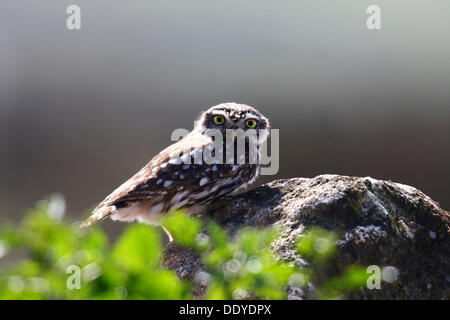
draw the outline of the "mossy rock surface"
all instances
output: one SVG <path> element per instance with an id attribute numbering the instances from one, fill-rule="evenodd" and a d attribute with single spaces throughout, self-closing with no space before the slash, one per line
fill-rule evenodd
<path id="1" fill-rule="evenodd" d="M 339 233 L 338 252 L 332 266 L 327 272 L 330 277 L 353 263 L 364 266 L 375 265 L 399 272 L 395 281 L 382 283 L 381 289 L 362 289 L 351 294 L 350 299 L 450 299 L 450 217 L 448 212 L 440 208 L 438 204 L 416 188 L 398 183 L 373 179 L 369 177 L 356 177 L 333 175 L 321 175 L 314 178 L 297 178 L 276 180 L 245 193 L 227 198 L 207 215 L 218 223 L 232 236 L 241 227 L 263 227 L 271 225 L 280 225 L 284 232 L 274 244 L 274 250 L 281 259 L 294 262 L 302 266 L 309 262 L 296 254 L 294 246 L 295 240 L 304 233 L 305 228 L 317 226 Z M 177 271 L 181 278 L 193 279 L 195 275 L 202 267 L 199 257 L 191 251 L 186 250 L 174 243 L 167 246 L 164 261 L 165 265 Z M 308 293 L 289 293 L 289 298 L 308 298 Z M 199 298 L 204 290 L 198 288 Z"/>

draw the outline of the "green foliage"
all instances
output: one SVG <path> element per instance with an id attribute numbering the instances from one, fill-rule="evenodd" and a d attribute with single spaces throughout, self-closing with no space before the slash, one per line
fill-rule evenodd
<path id="1" fill-rule="evenodd" d="M 298 239 L 296 245 L 298 253 L 304 257 L 320 263 L 327 261 L 334 253 L 336 248 L 335 242 L 336 244 L 337 237 L 335 233 L 331 232 L 315 227 L 305 232 L 305 235 Z"/>
<path id="2" fill-rule="evenodd" d="M 111 246 L 105 233 L 97 227 L 79 228 L 78 224 L 56 219 L 50 214 L 47 207 L 43 206 L 28 213 L 20 224 L 16 227 L 7 224 L 0 229 L 0 240 L 4 250 L 21 252 L 27 257 L 20 261 L 0 268 L 0 299 L 191 299 L 189 284 L 179 280 L 175 273 L 162 267 L 160 261 L 162 246 L 159 234 L 154 228 L 139 224 L 129 226 L 115 244 Z M 79 287 L 77 282 L 80 278 Z"/>
<path id="3" fill-rule="evenodd" d="M 162 224 L 167 228 L 175 239 L 182 245 L 189 247 L 197 247 L 196 236 L 201 232 L 202 226 L 200 221 L 181 212 L 177 211 L 172 214 L 165 217 L 161 219 Z"/>
<path id="4" fill-rule="evenodd" d="M 0 299 L 192 299 L 192 283 L 179 279 L 173 271 L 165 269 L 161 264 L 162 246 L 160 235 L 153 227 L 141 224 L 130 224 L 115 243 L 110 244 L 106 235 L 98 226 L 83 228 L 55 213 L 55 206 L 53 200 L 42 203 L 26 215 L 18 226 L 4 225 L 0 228 Z M 196 275 L 196 282 L 208 287 L 206 299 L 287 299 L 287 287 L 307 288 L 311 283 L 318 289 L 316 298 L 327 299 L 343 298 L 345 293 L 362 287 L 368 277 L 364 268 L 353 266 L 347 269 L 341 274 L 326 280 L 323 275 L 335 252 L 336 234 L 315 228 L 308 231 L 296 243 L 297 252 L 311 263 L 308 267 L 301 269 L 293 263 L 284 262 L 274 257 L 271 246 L 280 233 L 275 228 L 257 229 L 245 228 L 238 231 L 231 239 L 221 227 L 212 221 L 202 221 L 179 212 L 167 216 L 161 221 L 174 237 L 178 243 L 199 253 L 205 269 Z M 2 265 L 2 256 L 11 251 L 23 256 L 19 261 Z"/>
<path id="5" fill-rule="evenodd" d="M 352 266 L 344 270 L 343 274 L 327 279 L 323 277 L 326 269 L 330 266 L 331 260 L 336 251 L 337 234 L 318 228 L 312 228 L 296 241 L 297 252 L 309 261 L 309 266 L 300 270 L 296 265 L 283 262 L 275 258 L 270 246 L 280 233 L 275 228 L 255 229 L 246 228 L 239 230 L 234 238 L 230 239 L 223 229 L 212 221 L 207 221 L 204 227 L 206 232 L 202 232 L 202 226 L 199 220 L 178 212 L 170 215 L 161 221 L 178 242 L 201 253 L 205 268 L 197 277 L 197 281 L 208 286 L 207 299 L 287 299 L 287 285 L 304 289 L 312 282 L 316 288 L 316 298 L 325 299 L 336 299 L 343 298 L 345 293 L 356 290 L 365 285 L 368 275 L 363 267 Z"/>
<path id="6" fill-rule="evenodd" d="M 369 276 L 366 272 L 365 268 L 358 266 L 350 266 L 345 269 L 342 275 L 335 276 L 327 279 L 323 277 L 326 269 L 331 267 L 331 262 L 333 257 L 336 252 L 336 242 L 338 238 L 334 232 L 327 231 L 323 229 L 315 227 L 305 232 L 305 234 L 297 240 L 296 244 L 297 252 L 303 257 L 307 258 L 309 262 L 309 266 L 303 269 L 304 273 L 309 275 L 309 280 L 317 286 L 316 294 L 316 298 L 321 299 L 339 299 L 344 298 L 345 294 L 358 289 L 364 286 Z"/>
<path id="7" fill-rule="evenodd" d="M 275 238 L 277 234 L 273 229 L 260 230 L 248 229 L 243 229 L 238 232 L 235 239 L 220 246 L 213 248 L 205 256 L 206 270 L 211 276 L 211 287 L 208 293 L 209 298 L 216 299 L 234 299 L 251 298 L 286 299 L 286 285 L 291 275 L 296 272 L 296 268 L 280 261 L 275 258 L 270 248 L 270 244 Z"/>
<path id="8" fill-rule="evenodd" d="M 159 255 L 162 250 L 162 247 L 159 236 L 153 229 L 141 224 L 131 225 L 128 229 L 127 228 L 112 250 L 112 258 L 120 265 L 122 269 L 129 273 L 137 273 L 152 265 L 153 262 L 159 259 Z"/>

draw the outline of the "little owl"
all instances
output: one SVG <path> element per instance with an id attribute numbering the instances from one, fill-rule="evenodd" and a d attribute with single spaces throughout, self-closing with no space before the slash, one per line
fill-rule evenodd
<path id="1" fill-rule="evenodd" d="M 253 182 L 259 173 L 260 148 L 267 138 L 270 127 L 267 119 L 257 110 L 244 104 L 224 103 L 213 107 L 202 113 L 194 125 L 194 129 L 182 139 L 163 150 L 138 172 L 105 198 L 93 211 L 91 216 L 82 224 L 87 226 L 96 221 L 109 216 L 112 220 L 127 221 L 136 221 L 152 224 L 159 224 L 158 219 L 161 215 L 177 209 L 182 209 L 191 214 L 199 214 L 204 213 L 209 205 L 219 198 L 230 194 Z M 236 131 L 244 134 L 245 139 L 243 145 L 244 152 L 239 155 L 238 144 Z M 255 143 L 250 143 L 247 133 L 251 131 L 256 135 Z M 214 161 L 206 161 L 205 154 L 214 157 Z M 252 154 L 256 155 L 257 161 L 252 161 Z M 218 139 L 218 132 L 224 138 Z M 235 132 L 229 136 L 228 132 Z"/>

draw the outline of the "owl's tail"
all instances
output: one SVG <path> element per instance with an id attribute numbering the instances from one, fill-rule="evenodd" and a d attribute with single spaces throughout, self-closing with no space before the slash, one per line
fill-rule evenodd
<path id="1" fill-rule="evenodd" d="M 92 215 L 81 224 L 80 227 L 87 227 L 98 221 L 103 219 L 107 217 L 111 214 L 116 210 L 116 208 L 113 204 L 112 206 L 107 206 L 97 207 L 92 213 Z"/>

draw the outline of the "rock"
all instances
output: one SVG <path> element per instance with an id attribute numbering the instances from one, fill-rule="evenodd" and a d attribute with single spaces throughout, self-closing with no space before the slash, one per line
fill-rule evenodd
<path id="1" fill-rule="evenodd" d="M 368 177 L 363 178 L 334 175 L 322 175 L 311 179 L 297 178 L 277 180 L 261 186 L 243 194 L 229 197 L 227 205 L 210 212 L 208 216 L 223 226 L 231 236 L 241 227 L 263 227 L 276 224 L 285 227 L 281 236 L 274 244 L 274 250 L 279 258 L 289 261 L 294 261 L 302 266 L 306 263 L 295 251 L 293 244 L 306 227 L 317 226 L 338 232 L 341 236 L 338 242 L 338 251 L 333 272 L 341 271 L 350 264 L 358 264 L 364 266 L 377 265 L 383 268 L 383 276 L 388 282 L 383 282 L 380 289 L 362 289 L 352 294 L 349 298 L 356 299 L 449 299 L 450 282 L 449 270 L 450 264 L 450 222 L 449 213 L 441 209 L 438 204 L 417 189 L 402 184 L 378 180 Z M 166 266 L 177 271 L 181 278 L 192 279 L 202 266 L 199 257 L 194 253 L 171 242 L 166 249 L 164 262 Z M 300 295 L 289 291 L 289 298 L 307 298 L 300 289 Z M 201 286 L 197 288 L 197 295 L 201 297 L 204 290 Z"/>

